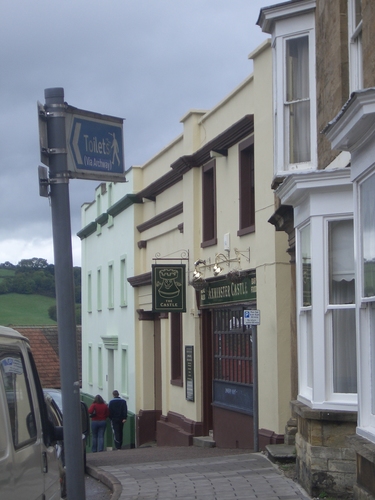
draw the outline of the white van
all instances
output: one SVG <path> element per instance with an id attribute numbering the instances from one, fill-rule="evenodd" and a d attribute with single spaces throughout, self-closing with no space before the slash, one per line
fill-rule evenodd
<path id="1" fill-rule="evenodd" d="M 54 427 L 48 418 L 44 396 L 28 340 L 19 333 L 10 328 L 0 326 L 0 498 L 6 500 L 60 500 L 60 477 L 59 464 L 55 442 L 62 437 L 62 429 Z"/>

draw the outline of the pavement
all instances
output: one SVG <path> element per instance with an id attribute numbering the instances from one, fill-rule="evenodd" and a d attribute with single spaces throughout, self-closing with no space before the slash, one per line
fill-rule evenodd
<path id="1" fill-rule="evenodd" d="M 87 471 L 89 475 L 105 484 L 111 491 L 110 500 L 144 500 L 148 499 L 159 500 L 175 499 L 186 500 L 226 500 L 233 499 L 294 500 L 301 499 L 312 500 L 305 491 L 292 479 L 284 475 L 278 466 L 274 464 L 262 453 L 253 453 L 249 450 L 233 450 L 192 446 L 188 447 L 167 447 L 147 446 L 129 450 L 109 451 L 87 455 Z M 91 500 L 91 496 L 86 497 Z"/>

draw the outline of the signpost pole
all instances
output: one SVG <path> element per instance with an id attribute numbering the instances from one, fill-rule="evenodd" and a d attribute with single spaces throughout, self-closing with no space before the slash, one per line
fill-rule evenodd
<path id="1" fill-rule="evenodd" d="M 50 193 L 54 250 L 58 332 L 61 382 L 62 390 L 65 460 L 66 464 L 67 496 L 70 500 L 85 500 L 85 488 L 84 465 L 83 461 L 80 398 L 80 384 L 78 374 L 78 363 L 75 312 L 74 285 L 72 255 L 69 192 L 69 179 L 67 167 L 65 120 L 64 89 L 60 88 L 45 89 L 45 108 L 47 115 L 47 128 L 51 190 Z"/>
<path id="2" fill-rule="evenodd" d="M 257 328 L 256 324 L 251 326 L 252 334 L 253 363 L 253 421 L 254 443 L 254 451 L 257 452 L 259 451 L 259 419 L 258 396 L 258 359 L 257 336 Z"/>

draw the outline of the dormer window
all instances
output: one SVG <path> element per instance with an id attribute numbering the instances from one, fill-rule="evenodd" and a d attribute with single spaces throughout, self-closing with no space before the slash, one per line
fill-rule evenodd
<path id="1" fill-rule="evenodd" d="M 348 0 L 348 18 L 349 24 L 348 28 L 349 34 L 349 64 L 350 86 L 350 91 L 352 92 L 363 88 L 363 74 L 362 51 L 362 0 Z"/>
<path id="2" fill-rule="evenodd" d="M 316 150 L 317 138 L 316 108 L 315 43 L 315 0 L 306 0 L 302 2 L 285 2 L 262 9 L 258 22 L 264 31 L 272 35 L 274 79 L 274 122 L 275 126 L 274 141 L 274 177 L 284 178 L 286 174 L 298 171 L 315 170 L 317 166 L 317 154 Z"/>
<path id="3" fill-rule="evenodd" d="M 285 69 L 286 73 L 285 78 L 285 126 L 286 132 L 285 136 L 286 144 L 285 150 L 286 158 L 285 164 L 297 164 L 311 161 L 310 107 L 309 84 L 309 49 L 308 36 L 296 37 L 298 38 L 287 39 L 285 43 Z"/>

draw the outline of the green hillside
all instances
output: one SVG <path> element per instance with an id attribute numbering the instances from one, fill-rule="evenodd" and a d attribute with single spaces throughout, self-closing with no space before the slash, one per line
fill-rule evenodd
<path id="1" fill-rule="evenodd" d="M 56 304 L 56 299 L 54 298 L 38 295 L 30 294 L 30 295 L 12 293 L 8 294 L 0 295 L 0 325 L 8 326 L 11 325 L 23 326 L 36 325 L 56 325 L 57 323 L 49 317 L 48 312 L 49 307 Z"/>

